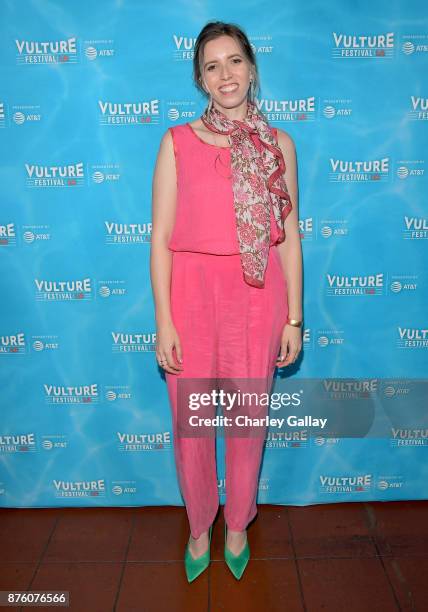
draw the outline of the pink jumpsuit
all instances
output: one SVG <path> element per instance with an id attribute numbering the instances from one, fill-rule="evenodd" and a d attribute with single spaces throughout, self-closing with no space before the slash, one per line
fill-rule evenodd
<path id="1" fill-rule="evenodd" d="M 271 243 L 264 288 L 252 287 L 244 281 L 240 259 L 231 178 L 230 149 L 209 144 L 200 139 L 191 126 L 187 123 L 170 128 L 173 138 L 177 176 L 177 204 L 174 228 L 168 246 L 173 253 L 171 285 L 171 315 L 180 340 L 183 353 L 183 369 L 178 375 L 165 372 L 173 422 L 174 451 L 178 480 L 185 503 L 192 536 L 197 538 L 210 527 L 217 513 L 219 504 L 214 437 L 186 438 L 177 436 L 177 382 L 179 377 L 194 378 L 214 378 L 253 377 L 265 379 L 268 393 L 270 389 L 280 348 L 282 331 L 288 314 L 287 287 L 278 251 L 274 245 L 277 235 L 276 224 L 271 223 Z M 263 437 L 225 437 L 226 499 L 224 510 L 226 524 L 231 530 L 243 531 L 257 513 L 256 502 L 265 431 Z"/>

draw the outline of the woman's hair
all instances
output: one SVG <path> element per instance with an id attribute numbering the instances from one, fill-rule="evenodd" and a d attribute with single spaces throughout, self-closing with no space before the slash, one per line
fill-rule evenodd
<path id="1" fill-rule="evenodd" d="M 196 40 L 193 59 L 193 78 L 197 89 L 207 96 L 209 95 L 203 87 L 203 69 L 204 49 L 207 42 L 224 35 L 228 35 L 235 39 L 238 44 L 241 48 L 244 56 L 251 65 L 253 76 L 253 87 L 248 90 L 253 93 L 251 101 L 254 101 L 259 89 L 259 77 L 255 55 L 247 36 L 241 28 L 234 24 L 215 21 L 206 24 L 199 34 Z"/>

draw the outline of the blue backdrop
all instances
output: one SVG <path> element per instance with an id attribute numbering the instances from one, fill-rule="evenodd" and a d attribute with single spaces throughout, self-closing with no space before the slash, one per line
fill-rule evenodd
<path id="1" fill-rule="evenodd" d="M 298 365 L 281 371 L 273 390 L 300 394 L 302 415 L 333 404 L 346 426 L 344 435 L 313 435 L 303 426 L 283 434 L 268 433 L 257 502 L 302 505 L 335 501 L 411 499 L 427 498 L 427 394 L 424 379 L 427 369 L 427 220 L 426 195 L 428 24 L 424 3 L 316 1 L 275 3 L 261 1 L 171 2 L 34 0 L 2 3 L 0 89 L 1 186 L 0 249 L 2 260 L 1 353 L 0 506 L 182 505 L 173 456 L 171 418 L 165 381 L 155 359 L 155 322 L 149 271 L 151 231 L 151 182 L 160 139 L 168 127 L 200 116 L 206 104 L 191 82 L 194 39 L 209 19 L 235 22 L 244 28 L 256 52 L 262 84 L 258 102 L 271 124 L 287 131 L 296 143 L 299 168 L 300 224 L 304 256 L 304 349 Z M 225 498 L 223 438 L 218 439 L 218 483 L 222 504 Z M 357 435 L 346 434 L 355 421 L 361 425 Z"/>

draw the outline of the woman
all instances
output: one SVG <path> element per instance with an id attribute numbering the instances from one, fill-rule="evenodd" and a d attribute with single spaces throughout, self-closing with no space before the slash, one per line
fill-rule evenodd
<path id="1" fill-rule="evenodd" d="M 215 437 L 180 437 L 177 433 L 179 418 L 177 384 L 179 379 L 260 379 L 270 391 L 275 367 L 281 368 L 295 361 L 301 349 L 302 301 L 302 257 L 298 225 L 297 176 L 294 142 L 284 131 L 270 127 L 254 102 L 259 80 L 255 57 L 245 32 L 235 25 L 212 21 L 204 27 L 196 40 L 193 67 L 196 86 L 210 98 L 207 108 L 198 120 L 168 129 L 162 138 L 153 179 L 151 274 L 156 314 L 157 335 L 156 354 L 159 365 L 165 372 L 173 418 L 174 449 L 178 478 L 186 506 L 191 531 L 185 554 L 185 569 L 190 583 L 209 566 L 212 525 L 219 506 L 215 453 Z M 240 580 L 250 557 L 246 528 L 257 513 L 256 500 L 264 437 L 226 437 L 225 559 L 234 576 Z"/>

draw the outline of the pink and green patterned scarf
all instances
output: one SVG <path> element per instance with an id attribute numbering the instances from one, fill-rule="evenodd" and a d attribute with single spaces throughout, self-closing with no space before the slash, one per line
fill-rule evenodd
<path id="1" fill-rule="evenodd" d="M 263 289 L 270 245 L 270 205 L 279 231 L 278 244 L 285 239 L 284 220 L 292 209 L 292 204 L 283 174 L 285 169 L 285 164 L 282 152 L 275 140 L 266 120 L 253 102 L 247 101 L 247 114 L 244 120 L 231 120 L 214 106 L 210 110 L 206 109 L 200 119 L 209 130 L 221 134 L 230 134 L 231 146 L 231 161 L 233 194 L 242 267 L 245 283 Z M 261 151 L 257 149 L 255 142 L 263 144 Z"/>

